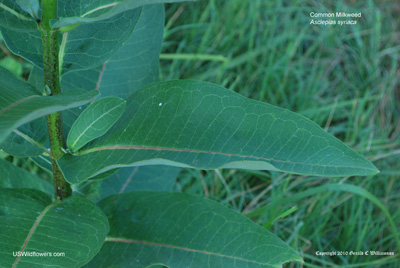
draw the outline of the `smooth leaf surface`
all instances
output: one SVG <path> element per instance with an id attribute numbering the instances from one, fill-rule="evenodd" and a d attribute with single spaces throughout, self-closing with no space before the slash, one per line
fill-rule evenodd
<path id="1" fill-rule="evenodd" d="M 110 96 L 115 96 L 127 99 L 135 91 L 141 88 L 147 84 L 158 80 L 159 72 L 158 67 L 164 28 L 164 9 L 163 5 L 149 5 L 143 7 L 140 17 L 132 34 L 126 43 L 101 66 L 88 70 L 77 72 L 73 72 L 65 74 L 62 79 L 62 88 L 67 91 L 76 88 L 89 90 L 98 89 L 101 93 L 101 97 Z M 41 74 L 39 78 L 44 77 Z"/>
<path id="2" fill-rule="evenodd" d="M 108 97 L 97 101 L 88 106 L 79 116 L 72 126 L 67 139 L 67 146 L 74 152 L 78 150 L 89 142 L 103 135 L 115 124 L 122 114 L 125 108 L 126 101 L 115 97 Z"/>
<path id="3" fill-rule="evenodd" d="M 134 93 L 125 113 L 108 134 L 95 141 L 77 156 L 65 155 L 59 160 L 60 166 L 68 181 L 77 183 L 112 168 L 127 166 L 135 166 L 151 164 L 165 164 L 203 169 L 230 168 L 259 169 L 273 170 L 299 174 L 309 174 L 327 176 L 369 175 L 378 172 L 374 165 L 334 137 L 327 133 L 314 123 L 302 116 L 281 108 L 249 99 L 214 84 L 194 81 L 170 81 L 150 85 Z"/>
<path id="4" fill-rule="evenodd" d="M 17 31 L 9 27 L 0 27 L 1 33 L 3 37 L 4 42 L 7 47 L 12 53 L 21 57 L 35 65 L 39 67 L 39 68 L 43 68 L 42 43 L 41 35 L 39 30 L 37 29 L 37 25 L 35 22 L 35 28 L 29 31 Z"/>
<path id="5" fill-rule="evenodd" d="M 90 178 L 91 181 L 96 181 L 96 180 L 100 181 L 105 179 L 109 177 L 118 172 L 119 168 L 115 168 L 117 169 L 113 169 L 109 170 L 106 172 L 99 174 L 94 177 Z"/>
<path id="6" fill-rule="evenodd" d="M 126 193 L 136 191 L 172 191 L 177 176 L 181 169 L 176 167 L 168 166 L 163 166 L 153 166 L 131 167 L 119 169 L 114 169 L 98 175 L 82 183 L 72 186 L 74 195 L 83 197 L 94 202 L 96 202 L 111 195 L 119 193 Z"/>
<path id="7" fill-rule="evenodd" d="M 62 68 L 62 73 L 66 73 L 71 71 L 84 70 L 92 68 L 101 65 L 120 49 L 130 36 L 136 25 L 141 13 L 141 8 L 138 9 L 126 11 L 115 16 L 107 20 L 81 26 L 63 35 L 66 40 L 66 46 L 63 59 Z"/>
<path id="8" fill-rule="evenodd" d="M 22 158 L 25 157 L 29 157 L 41 155 L 44 151 L 44 150 L 37 146 L 33 145 L 20 135 L 16 134 L 15 132 L 11 132 L 11 134 L 7 136 L 3 142 L 0 146 L 1 150 L 2 150 L 8 154 L 18 157 Z"/>
<path id="9" fill-rule="evenodd" d="M 36 165 L 45 170 L 49 172 L 50 173 L 52 173 L 52 165 L 51 160 L 49 156 L 41 155 L 37 156 L 30 157 L 30 158 Z"/>
<path id="10" fill-rule="evenodd" d="M 0 179 L 0 188 L 29 188 L 38 190 L 47 193 L 50 197 L 54 196 L 54 188 L 52 184 L 40 178 L 36 175 L 14 165 L 8 161 L 0 159 L 0 168 L 1 172 Z"/>
<path id="11" fill-rule="evenodd" d="M 168 3 L 188 1 L 194 1 L 192 0 L 118 0 L 98 0 L 80 1 L 58 0 L 58 7 L 59 13 L 62 13 L 64 18 L 61 18 L 57 21 L 53 22 L 52 27 L 55 28 L 59 28 L 74 25 L 97 22 L 106 19 L 110 18 L 125 11 L 135 9 L 144 5 L 164 3 Z"/>
<path id="12" fill-rule="evenodd" d="M 22 9 L 26 12 L 29 13 L 32 18 L 37 19 L 39 18 L 39 11 L 40 5 L 39 0 L 16 0 L 16 2 L 20 7 Z"/>
<path id="13" fill-rule="evenodd" d="M 138 9 L 126 11 L 106 20 L 81 26 L 69 32 L 60 35 L 58 39 L 62 40 L 60 47 L 59 57 L 61 64 L 63 74 L 74 71 L 90 69 L 101 65 L 119 49 L 126 41 L 130 36 L 135 26 L 140 15 L 141 9 Z M 36 25 L 35 29 L 28 31 L 16 31 L 7 27 L 0 28 L 5 42 L 9 50 L 31 62 L 39 68 L 43 69 L 42 43 L 41 34 Z"/>
<path id="14" fill-rule="evenodd" d="M 46 117 L 42 117 L 27 123 L 14 130 L 5 140 L 1 145 L 0 143 L 0 148 L 8 154 L 19 157 L 27 157 L 38 156 L 42 154 L 46 151 L 47 153 L 47 149 L 43 147 L 43 144 L 46 140 L 48 136 L 47 134 L 46 121 Z"/>
<path id="15" fill-rule="evenodd" d="M 52 203 L 50 198 L 46 194 L 36 190 L 28 189 L 0 189 L 0 267 L 68 267 L 75 268 L 86 264 L 99 250 L 104 241 L 109 228 L 107 219 L 100 209 L 88 200 L 78 197 L 70 197 L 61 202 Z M 26 256 L 17 257 L 12 254 L 19 251 L 24 252 L 36 252 L 40 254 L 58 252 L 65 253 L 65 256 L 52 257 L 48 256 L 38 256 L 34 257 Z"/>
<path id="16" fill-rule="evenodd" d="M 11 0 L 0 0 L 0 29 L 3 27 L 10 29 L 14 31 L 24 32 L 35 31 L 37 27 L 37 25 L 35 21 L 25 9 L 26 6 L 21 7 L 19 1 Z"/>
<path id="17" fill-rule="evenodd" d="M 215 202 L 196 196 L 180 193 L 167 193 L 135 192 L 127 194 L 114 195 L 103 200 L 98 204 L 108 217 L 110 224 L 110 231 L 100 253 L 85 267 L 146 267 L 153 264 L 164 264 L 169 267 L 180 268 L 195 267 L 226 268 L 281 267 L 282 263 L 294 260 L 302 261 L 295 251 L 278 238 L 258 225 L 239 214 L 226 208 Z"/>
<path id="18" fill-rule="evenodd" d="M 136 191 L 172 191 L 176 179 L 181 169 L 177 167 L 167 166 L 147 166 L 124 168 L 120 169 L 117 173 L 102 181 L 101 190 L 101 199 L 117 193 L 126 193 Z"/>
<path id="19" fill-rule="evenodd" d="M 101 187 L 102 181 L 100 180 L 92 181 L 91 179 L 80 184 L 72 186 L 74 196 L 80 196 L 84 198 L 93 202 L 96 202 L 100 200 L 101 194 Z"/>
<path id="20" fill-rule="evenodd" d="M 135 91 L 141 88 L 148 83 L 157 81 L 159 75 L 158 68 L 164 25 L 164 9 L 163 5 L 147 5 L 143 7 L 140 17 L 132 34 L 122 48 L 112 55 L 110 59 L 101 66 L 86 70 L 64 74 L 61 81 L 62 88 L 64 92 L 79 89 L 88 91 L 96 89 L 101 93 L 101 97 L 110 96 L 117 96 L 126 99 Z M 63 112 L 64 131 L 66 134 L 85 107 L 77 108 L 67 110 Z M 34 66 L 29 78 L 29 82 L 38 88 L 43 88 L 43 71 Z M 31 138 L 41 143 L 41 141 L 35 139 L 36 136 L 47 135 L 47 131 L 45 126 L 41 127 L 36 127 L 24 132 Z"/>
<path id="21" fill-rule="evenodd" d="M 73 91 L 52 96 L 42 96 L 38 90 L 29 84 L 18 79 L 9 72 L 2 68 L 0 68 L 0 123 L 1 127 L 0 132 L 0 144 L 10 134 L 12 130 L 28 122 L 43 116 L 47 114 L 72 108 L 85 104 L 98 95 L 98 92 L 94 91 L 90 92 Z"/>

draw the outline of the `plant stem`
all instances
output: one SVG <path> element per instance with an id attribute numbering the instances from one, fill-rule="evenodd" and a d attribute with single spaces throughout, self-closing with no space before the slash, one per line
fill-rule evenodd
<path id="1" fill-rule="evenodd" d="M 59 61 L 58 57 L 59 51 L 58 38 L 59 34 L 58 30 L 50 28 L 50 21 L 57 18 L 57 0 L 43 0 L 42 19 L 39 27 L 42 34 L 43 58 L 44 80 L 44 87 L 48 86 L 51 91 L 51 95 L 55 95 L 61 93 L 60 78 Z M 64 143 L 61 112 L 58 112 L 47 115 L 47 125 L 49 136 L 51 152 L 50 155 L 52 163 L 55 192 L 55 199 L 62 200 L 72 194 L 70 185 L 65 179 L 56 161 L 65 153 L 62 150 Z"/>

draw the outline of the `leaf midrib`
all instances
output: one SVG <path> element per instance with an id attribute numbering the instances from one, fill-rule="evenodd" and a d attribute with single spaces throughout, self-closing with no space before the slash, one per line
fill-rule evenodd
<path id="1" fill-rule="evenodd" d="M 281 266 L 268 263 L 264 262 L 259 262 L 251 260 L 245 259 L 239 257 L 226 255 L 207 251 L 189 248 L 182 247 L 173 245 L 156 243 L 142 240 L 135 240 L 123 238 L 113 237 L 106 237 L 105 242 L 125 243 L 132 244 L 140 244 L 144 245 L 161 247 L 168 248 L 177 249 L 191 252 L 200 253 L 208 255 L 212 255 L 224 258 L 226 258 L 243 261 L 245 262 L 249 262 L 262 265 L 269 265 L 272 267 L 277 267 L 275 268 L 281 267 Z"/>
<path id="2" fill-rule="evenodd" d="M 115 6 L 119 4 L 119 2 L 114 2 L 109 4 L 101 6 L 100 6 L 94 9 L 89 11 L 82 15 L 81 16 L 82 18 L 87 16 L 88 15 L 93 13 L 99 10 L 104 9 L 106 8 Z"/>
<path id="3" fill-rule="evenodd" d="M 11 104 L 0 111 L 0 115 L 14 107 L 17 106 L 17 105 L 29 100 L 30 99 L 37 97 L 42 97 L 38 95 L 32 95 L 27 97 L 26 97 Z"/>
<path id="4" fill-rule="evenodd" d="M 124 103 L 120 103 L 105 113 L 104 113 L 99 117 L 95 120 L 89 125 L 86 128 L 77 138 L 73 144 L 72 143 L 71 147 L 72 149 L 81 138 L 88 130 L 93 125 L 102 118 L 108 114 L 122 105 L 124 105 Z"/>
<path id="5" fill-rule="evenodd" d="M 57 205 L 60 201 L 57 201 L 53 203 L 45 207 L 45 208 L 41 213 L 34 223 L 30 230 L 19 252 L 21 252 L 22 253 L 25 249 L 31 238 L 37 227 L 43 218 L 46 213 L 53 207 Z M 12 267 L 13 268 L 15 268 L 17 265 L 19 261 L 22 256 L 22 254 L 19 254 L 19 255 L 16 259 Z"/>
<path id="6" fill-rule="evenodd" d="M 76 155 L 83 155 L 91 153 L 98 151 L 109 150 L 144 150 L 167 151 L 183 152 L 196 153 L 200 153 L 220 155 L 228 156 L 232 157 L 251 158 L 258 160 L 267 161 L 272 161 L 291 164 L 308 166 L 325 167 L 329 167 L 352 168 L 356 168 L 360 169 L 359 167 L 349 166 L 345 166 L 323 165 L 319 164 L 302 162 L 298 162 L 269 158 L 248 155 L 244 155 L 229 153 L 218 152 L 189 149 L 173 148 L 157 147 L 135 146 L 105 146 L 101 147 L 97 147 L 80 152 Z M 376 173 L 377 171 L 374 169 L 364 167 L 363 169 Z"/>
<path id="7" fill-rule="evenodd" d="M 31 21 L 33 19 L 28 18 L 12 9 L 5 5 L 1 3 L 0 4 L 0 8 L 1 8 L 13 15 L 23 20 Z"/>

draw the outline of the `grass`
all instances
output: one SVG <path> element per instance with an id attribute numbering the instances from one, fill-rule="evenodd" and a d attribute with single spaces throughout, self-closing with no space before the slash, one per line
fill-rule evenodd
<path id="1" fill-rule="evenodd" d="M 166 5 L 166 28 L 161 60 L 160 78 L 164 80 L 175 79 L 196 79 L 219 84 L 248 97 L 292 110 L 306 116 L 368 158 L 381 170 L 380 174 L 370 177 L 325 178 L 294 175 L 263 171 L 225 170 L 206 171 L 196 170 L 184 170 L 177 179 L 176 190 L 204 195 L 246 215 L 280 237 L 301 254 L 305 263 L 288 263 L 283 267 L 400 267 L 399 251 L 395 233 L 400 231 L 400 103 L 399 70 L 400 4 L 396 0 L 368 1 L 341 0 L 337 1 L 231 0 L 200 0 L 196 2 Z M 338 11 L 363 12 L 356 26 L 321 26 L 309 25 L 309 12 L 333 12 Z M 30 65 L 11 55 L 0 41 L 0 64 L 9 68 L 18 76 L 28 77 Z M 34 173 L 42 172 L 29 161 L 7 156 L 0 152 L 0 157 L 8 159 Z M 357 252 L 371 251 L 394 252 L 396 256 L 350 255 L 350 251 Z M 346 256 L 317 256 L 316 251 L 348 251 Z"/>
<path id="2" fill-rule="evenodd" d="M 399 267 L 399 247 L 395 233 L 400 227 L 400 113 L 399 32 L 400 20 L 396 15 L 400 10 L 400 3 L 393 1 L 282 1 L 247 1 L 235 0 L 223 1 L 212 0 L 167 5 L 167 26 L 161 60 L 161 79 L 196 79 L 217 83 L 248 97 L 295 111 L 311 119 L 372 161 L 382 173 L 372 177 L 325 178 L 284 174 L 262 171 L 224 170 L 209 171 L 187 170 L 180 175 L 176 183 L 177 190 L 204 195 L 220 202 L 250 217 L 286 241 L 303 256 L 305 264 L 289 263 L 285 267 Z M 321 26 L 309 25 L 309 12 L 362 12 L 362 16 L 354 26 Z M 371 251 L 394 252 L 395 256 L 351 255 L 350 252 Z M 316 256 L 317 251 L 348 251 L 348 256 Z"/>

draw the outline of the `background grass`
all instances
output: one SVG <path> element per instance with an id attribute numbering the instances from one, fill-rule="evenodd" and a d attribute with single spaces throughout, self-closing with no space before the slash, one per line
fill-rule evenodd
<path id="1" fill-rule="evenodd" d="M 304 256 L 305 264 L 289 263 L 286 267 L 400 267 L 399 254 L 395 237 L 385 213 L 372 201 L 375 197 L 388 210 L 398 230 L 400 226 L 400 73 L 399 69 L 400 45 L 399 19 L 400 5 L 399 1 L 323 1 L 211 0 L 167 5 L 167 26 L 161 60 L 161 79 L 195 79 L 217 83 L 248 97 L 292 110 L 311 119 L 372 161 L 382 173 L 372 177 L 325 178 L 293 175 L 262 171 L 222 170 L 210 171 L 187 170 L 179 176 L 176 186 L 178 190 L 207 196 L 251 217 L 287 242 Z M 354 26 L 318 26 L 310 24 L 310 11 L 319 12 L 362 12 L 362 16 Z M 395 252 L 395 256 L 362 256 L 350 255 L 350 251 L 370 251 Z M 347 251 L 349 255 L 317 257 L 316 251 Z M 372 194 L 366 199 L 365 191 Z"/>
<path id="2" fill-rule="evenodd" d="M 161 79 L 197 79 L 222 85 L 245 96 L 295 111 L 315 121 L 322 127 L 371 160 L 382 171 L 377 176 L 368 177 L 325 178 L 293 175 L 264 171 L 222 170 L 208 171 L 186 170 L 177 177 L 176 190 L 204 195 L 246 215 L 280 237 L 303 256 L 305 264 L 289 263 L 284 267 L 400 267 L 399 256 L 396 240 L 387 215 L 391 217 L 399 232 L 400 225 L 400 69 L 400 30 L 400 3 L 396 1 L 360 1 L 340 0 L 336 1 L 232 0 L 200 0 L 196 2 L 166 5 L 167 18 L 165 36 L 161 58 Z M 356 26 L 316 26 L 310 24 L 310 11 L 319 12 L 363 12 Z M 30 65 L 9 53 L 0 41 L 0 64 L 12 70 L 18 76 L 28 77 Z M 350 251 L 371 251 L 394 252 L 396 256 L 360 256 L 350 255 Z M 32 162 L 10 157 L 6 158 L 34 173 L 41 172 Z M 348 256 L 317 256 L 316 251 L 348 251 Z"/>

